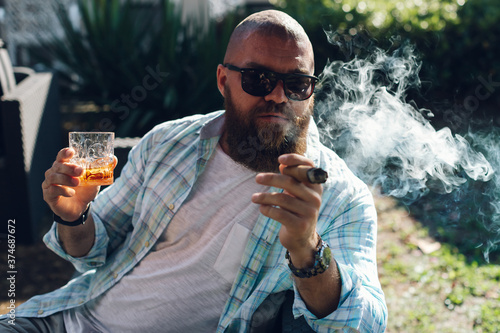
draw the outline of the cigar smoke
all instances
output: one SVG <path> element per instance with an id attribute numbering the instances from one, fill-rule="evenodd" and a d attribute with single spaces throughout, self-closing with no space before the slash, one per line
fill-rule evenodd
<path id="1" fill-rule="evenodd" d="M 421 83 L 419 77 L 420 64 L 411 45 L 404 45 L 389 54 L 377 48 L 370 49 L 369 55 L 363 59 L 356 58 L 348 62 L 334 61 L 327 64 L 320 77 L 321 85 L 316 94 L 315 116 L 324 143 L 338 153 L 358 177 L 384 194 L 396 197 L 409 205 L 430 192 L 444 194 L 456 193 L 462 195 L 467 192 L 463 188 L 472 188 L 471 181 L 486 184 L 487 192 L 477 193 L 475 199 L 488 205 L 482 205 L 477 213 L 489 234 L 483 245 L 486 260 L 489 252 L 500 242 L 500 181 L 494 170 L 500 166 L 500 158 L 498 154 L 499 133 L 470 133 L 462 136 L 454 133 L 448 128 L 436 130 L 428 120 L 432 115 L 431 111 L 419 108 L 412 102 L 406 100 L 408 90 L 418 88 Z M 329 35 L 329 41 L 340 40 L 335 36 Z"/>

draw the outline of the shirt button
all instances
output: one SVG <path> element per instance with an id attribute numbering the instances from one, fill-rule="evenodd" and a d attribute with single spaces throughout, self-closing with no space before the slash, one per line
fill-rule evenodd
<path id="1" fill-rule="evenodd" d="M 168 206 L 170 210 L 172 210 L 176 207 L 175 206 L 174 204 L 169 204 L 169 206 Z"/>
<path id="2" fill-rule="evenodd" d="M 146 241 L 145 243 L 145 247 L 149 247 L 149 243 L 150 245 L 149 241 Z"/>
<path id="3" fill-rule="evenodd" d="M 40 310 L 42 309 L 38 310 L 38 314 L 40 315 L 44 313 L 44 310 Z"/>
<path id="4" fill-rule="evenodd" d="M 113 276 L 114 279 L 116 279 L 118 275 L 117 273 L 114 273 Z"/>

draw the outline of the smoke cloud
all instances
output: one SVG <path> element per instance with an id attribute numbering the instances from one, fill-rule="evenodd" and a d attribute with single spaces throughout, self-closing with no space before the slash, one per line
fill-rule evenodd
<path id="1" fill-rule="evenodd" d="M 463 188 L 472 188 L 470 182 L 488 182 L 488 190 L 475 199 L 488 203 L 487 207 L 482 205 L 477 213 L 489 234 L 485 243 L 485 258 L 500 240 L 500 179 L 494 172 L 500 165 L 498 146 L 500 136 L 494 132 L 470 133 L 464 136 L 453 134 L 449 127 L 437 130 L 429 123 L 432 113 L 428 110 L 419 108 L 412 102 L 406 100 L 408 90 L 420 87 L 419 73 L 421 65 L 412 46 L 405 44 L 390 54 L 378 48 L 371 48 L 368 56 L 362 59 L 356 58 L 348 62 L 334 61 L 327 64 L 320 76 L 320 87 L 317 92 L 315 116 L 324 143 L 338 153 L 357 176 L 386 195 L 394 196 L 409 204 L 429 193 L 449 194 L 460 189 L 460 196 L 467 192 Z M 339 40 L 336 36 L 328 35 L 329 42 Z"/>

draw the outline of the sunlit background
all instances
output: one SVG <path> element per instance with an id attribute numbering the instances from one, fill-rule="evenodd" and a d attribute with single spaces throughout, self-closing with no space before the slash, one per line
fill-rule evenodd
<path id="1" fill-rule="evenodd" d="M 72 130 L 115 131 L 119 144 L 116 151 L 123 163 L 131 146 L 152 127 L 160 122 L 198 113 L 206 113 L 222 108 L 222 99 L 216 87 L 215 68 L 222 60 L 230 32 L 244 16 L 262 9 L 275 8 L 287 12 L 302 24 L 312 40 L 315 50 L 316 74 L 322 78 L 316 92 L 315 120 L 320 128 L 323 141 L 345 159 L 353 171 L 373 188 L 379 213 L 379 273 L 389 308 L 389 332 L 498 332 L 500 325 L 500 149 L 500 3 L 496 0 L 366 0 L 362 1 L 292 0 L 249 1 L 239 0 L 129 0 L 0 0 L 0 35 L 16 76 L 17 83 L 8 94 L 4 90 L 1 103 L 0 169 L 5 177 L 0 180 L 1 220 L 17 219 L 20 301 L 40 292 L 46 292 L 63 283 L 72 273 L 70 268 L 45 252 L 39 241 L 52 222 L 51 215 L 41 197 L 40 184 L 57 151 L 67 144 L 67 133 Z M 49 283 L 36 264 L 48 265 L 43 258 L 50 258 L 53 271 Z"/>

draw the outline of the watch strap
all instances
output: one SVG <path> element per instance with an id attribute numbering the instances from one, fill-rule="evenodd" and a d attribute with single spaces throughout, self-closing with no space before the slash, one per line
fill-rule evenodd
<path id="1" fill-rule="evenodd" d="M 88 217 L 90 209 L 90 202 L 86 209 L 80 217 L 76 220 L 72 222 L 69 222 L 62 219 L 62 218 L 55 214 L 53 214 L 53 220 L 59 224 L 65 225 L 68 226 L 76 226 L 84 224 Z"/>
<path id="2" fill-rule="evenodd" d="M 321 274 L 327 270 L 331 261 L 331 251 L 327 243 L 320 238 L 320 240 L 314 257 L 315 261 L 313 267 L 300 269 L 295 267 L 292 262 L 289 251 L 287 249 L 285 256 L 288 262 L 288 265 L 292 273 L 296 276 L 300 278 L 309 278 Z"/>

